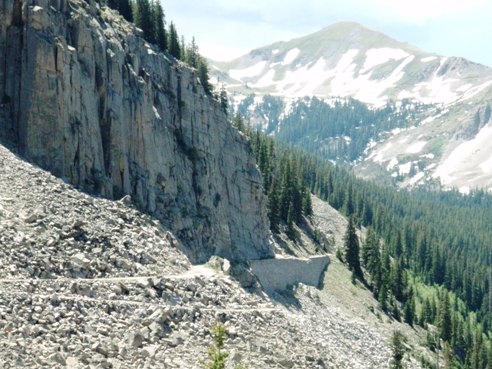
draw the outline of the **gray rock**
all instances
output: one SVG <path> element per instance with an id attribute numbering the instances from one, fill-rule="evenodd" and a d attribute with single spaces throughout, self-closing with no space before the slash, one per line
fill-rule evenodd
<path id="1" fill-rule="evenodd" d="M 19 6 L 19 15 L 14 10 L 18 0 L 9 0 L 0 4 L 0 98 L 7 102 L 12 120 L 0 119 L 0 132 L 9 132 L 21 155 L 82 189 L 110 198 L 123 198 L 122 204 L 131 203 L 161 220 L 174 235 L 178 235 L 194 261 L 204 261 L 214 254 L 233 259 L 272 257 L 274 251 L 268 242 L 269 228 L 266 213 L 266 199 L 262 187 L 262 180 L 251 151 L 243 136 L 228 123 L 218 101 L 205 93 L 194 70 L 166 57 L 144 41 L 136 28 L 102 9 L 96 3 L 77 0 L 38 0 L 35 6 Z M 119 219 L 118 227 L 127 222 Z M 169 243 L 178 248 L 174 239 Z M 18 15 L 23 21 L 15 21 Z"/>
<path id="2" fill-rule="evenodd" d="M 136 348 L 142 347 L 142 342 L 143 344 L 144 339 L 143 335 L 139 332 L 129 332 L 126 337 L 126 341 L 129 347 Z"/>

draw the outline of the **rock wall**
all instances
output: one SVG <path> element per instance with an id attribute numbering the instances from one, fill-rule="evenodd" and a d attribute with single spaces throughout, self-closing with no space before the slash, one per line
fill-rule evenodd
<path id="1" fill-rule="evenodd" d="M 267 291 L 284 290 L 290 286 L 301 283 L 315 287 L 319 287 L 322 281 L 326 269 L 329 264 L 329 256 L 317 256 L 305 259 L 289 257 L 282 258 L 278 257 L 273 259 L 261 260 L 254 260 L 250 262 L 250 266 L 262 285 L 263 288 Z"/>
<path id="2" fill-rule="evenodd" d="M 123 20 L 118 14 L 95 3 L 78 0 L 3 0 L 0 6 L 0 101 L 9 118 L 0 121 L 0 129 L 17 147 L 21 155 L 84 190 L 110 198 L 119 198 L 128 193 L 139 207 L 157 217 L 187 245 L 187 252 L 193 261 L 203 261 L 213 254 L 232 259 L 255 259 L 273 256 L 273 251 L 268 242 L 269 229 L 261 178 L 249 148 L 242 136 L 227 123 L 225 115 L 216 101 L 205 93 L 194 71 L 156 50 L 141 38 L 141 31 Z"/>

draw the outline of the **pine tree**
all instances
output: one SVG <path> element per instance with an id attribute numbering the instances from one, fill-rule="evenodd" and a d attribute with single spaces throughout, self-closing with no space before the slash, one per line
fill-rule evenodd
<path id="1" fill-rule="evenodd" d="M 456 368 L 455 363 L 454 356 L 452 352 L 451 348 L 448 342 L 444 342 L 444 369 L 454 369 Z"/>
<path id="2" fill-rule="evenodd" d="M 350 216 L 354 214 L 353 194 L 351 185 L 350 187 L 349 185 L 346 190 L 344 198 L 345 198 L 344 205 L 344 213 L 348 216 Z"/>
<path id="3" fill-rule="evenodd" d="M 119 7 L 118 9 L 121 15 L 129 22 L 133 22 L 133 17 L 132 4 L 130 0 L 119 0 Z"/>
<path id="4" fill-rule="evenodd" d="M 268 215 L 270 222 L 270 227 L 272 231 L 278 233 L 279 229 L 278 230 L 279 222 L 279 197 L 277 185 L 275 179 L 273 179 L 268 194 L 268 200 L 267 207 Z"/>
<path id="5" fill-rule="evenodd" d="M 224 113 L 228 114 L 229 102 L 227 94 L 227 92 L 224 86 L 222 84 L 219 95 L 219 100 L 221 108 L 224 112 Z"/>
<path id="6" fill-rule="evenodd" d="M 377 293 L 381 285 L 382 281 L 382 270 L 380 248 L 379 241 L 377 237 L 372 228 L 369 228 L 367 234 L 363 249 L 363 261 L 365 266 L 371 277 L 371 284 L 373 288 L 373 292 Z"/>
<path id="7" fill-rule="evenodd" d="M 404 302 L 404 292 L 406 288 L 406 278 L 405 271 L 402 264 L 402 260 L 400 259 L 394 263 L 394 267 L 392 269 L 392 291 L 395 297 L 399 301 Z"/>
<path id="8" fill-rule="evenodd" d="M 181 53 L 178 34 L 177 33 L 176 28 L 172 20 L 169 26 L 168 37 L 168 41 L 167 43 L 169 52 L 174 58 L 179 59 L 181 58 Z M 137 1 L 141 1 L 143 0 L 139 0 Z"/>
<path id="9" fill-rule="evenodd" d="M 232 122 L 233 126 L 237 128 L 239 131 L 244 132 L 244 123 L 243 118 L 239 112 L 238 110 Z"/>
<path id="10" fill-rule="evenodd" d="M 154 3 L 150 4 L 149 0 L 136 0 L 136 11 L 135 22 L 136 26 L 143 30 L 145 40 L 151 43 L 155 43 L 155 34 L 153 17 L 152 12 L 153 7 Z"/>
<path id="11" fill-rule="evenodd" d="M 345 254 L 345 258 L 348 264 L 349 269 L 355 274 L 358 278 L 363 279 L 363 275 L 362 270 L 360 264 L 359 245 L 359 241 L 357 236 L 353 217 L 349 217 L 349 220 L 344 238 Z"/>
<path id="12" fill-rule="evenodd" d="M 415 299 L 413 289 L 410 289 L 404 308 L 404 319 L 406 323 L 413 327 L 413 325 L 415 318 Z"/>
<path id="13" fill-rule="evenodd" d="M 110 8 L 115 10 L 119 10 L 119 5 L 120 1 L 118 0 L 107 0 L 107 4 Z"/>
<path id="14" fill-rule="evenodd" d="M 130 1 L 131 0 L 107 0 L 107 5 L 111 8 L 115 10 L 118 10 L 119 12 L 127 21 L 132 22 L 133 20 L 132 7 Z"/>
<path id="15" fill-rule="evenodd" d="M 155 36 L 156 42 L 161 51 L 167 51 L 167 37 L 165 27 L 165 17 L 164 12 L 159 0 L 155 4 L 154 18 L 154 22 Z"/>
<path id="16" fill-rule="evenodd" d="M 193 68 L 197 69 L 198 68 L 199 60 L 199 51 L 194 36 L 186 52 L 186 63 Z"/>
<path id="17" fill-rule="evenodd" d="M 303 190 L 304 195 L 303 206 L 303 212 L 305 215 L 306 216 L 310 217 L 313 213 L 311 197 L 311 194 L 309 188 L 305 187 L 304 192 Z"/>
<path id="18" fill-rule="evenodd" d="M 294 219 L 293 208 L 292 204 L 289 206 L 287 219 L 286 224 L 286 233 L 289 238 L 289 239 L 294 240 L 296 239 L 296 232 L 294 226 Z"/>
<path id="19" fill-rule="evenodd" d="M 393 369 L 404 369 L 403 360 L 406 350 L 404 344 L 405 338 L 401 332 L 397 330 L 395 330 L 391 338 L 390 344 L 392 351 L 392 358 L 390 368 Z"/>
<path id="20" fill-rule="evenodd" d="M 447 290 L 444 291 L 443 297 L 439 305 L 438 322 L 439 334 L 441 339 L 446 342 L 450 342 L 452 338 L 452 326 L 451 309 L 449 297 L 449 294 Z"/>
<path id="21" fill-rule="evenodd" d="M 209 81 L 209 73 L 208 66 L 206 60 L 202 57 L 200 57 L 198 63 L 198 73 L 199 79 L 206 93 L 209 94 L 213 91 L 211 91 L 212 88 Z"/>
<path id="22" fill-rule="evenodd" d="M 208 356 L 207 361 L 200 361 L 204 368 L 211 369 L 225 369 L 226 365 L 226 360 L 229 355 L 228 353 L 223 351 L 225 339 L 227 334 L 225 327 L 220 324 L 217 324 L 211 328 L 211 333 L 214 344 L 208 348 Z"/>

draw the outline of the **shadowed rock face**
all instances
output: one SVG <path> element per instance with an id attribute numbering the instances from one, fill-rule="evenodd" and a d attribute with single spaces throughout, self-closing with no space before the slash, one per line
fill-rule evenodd
<path id="1" fill-rule="evenodd" d="M 180 238 L 192 260 L 201 261 L 214 254 L 233 259 L 254 259 L 272 256 L 273 252 L 268 243 L 268 224 L 261 178 L 250 150 L 242 136 L 229 125 L 217 102 L 205 94 L 195 72 L 162 54 L 144 42 L 139 31 L 112 11 L 101 8 L 93 2 L 58 0 L 23 1 L 5 0 L 0 5 L 0 99 L 2 114 L 9 115 L 0 121 L 0 129 L 18 148 L 21 155 L 86 191 L 98 193 L 105 197 L 117 199 L 128 193 L 140 208 L 153 214 Z"/>

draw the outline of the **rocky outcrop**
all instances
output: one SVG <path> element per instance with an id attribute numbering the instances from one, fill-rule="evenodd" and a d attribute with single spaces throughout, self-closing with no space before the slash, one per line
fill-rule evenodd
<path id="1" fill-rule="evenodd" d="M 200 261 L 216 254 L 232 259 L 254 259 L 272 256 L 273 252 L 268 242 L 268 224 L 261 178 L 249 148 L 242 136 L 227 123 L 225 115 L 215 100 L 204 92 L 195 72 L 147 44 L 141 37 L 141 31 L 124 21 L 118 14 L 95 3 L 78 0 L 5 0 L 0 5 L 0 92 L 3 114 L 8 110 L 8 118 L 0 121 L 0 128 L 18 148 L 21 155 L 86 191 L 98 193 L 107 198 L 119 198 L 128 193 L 139 207 L 155 216 L 187 245 L 187 251 L 192 260 Z"/>

